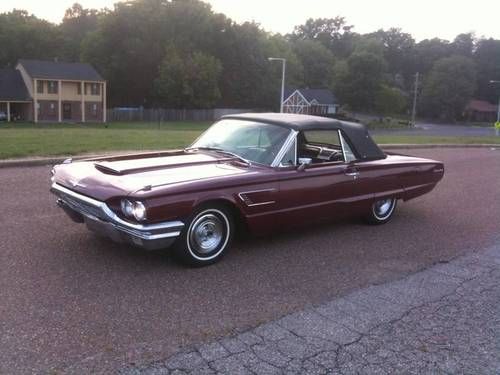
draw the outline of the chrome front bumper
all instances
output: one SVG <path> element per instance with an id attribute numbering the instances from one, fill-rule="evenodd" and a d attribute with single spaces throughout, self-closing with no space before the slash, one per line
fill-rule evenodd
<path id="1" fill-rule="evenodd" d="M 56 183 L 53 183 L 50 190 L 58 197 L 57 203 L 68 215 L 73 221 L 86 224 L 89 230 L 108 237 L 116 242 L 123 243 L 129 243 L 150 250 L 162 249 L 170 246 L 180 234 L 184 224 L 180 221 L 171 221 L 162 223 L 146 225 L 130 223 L 117 216 L 105 203 L 80 194 L 66 188 Z"/>

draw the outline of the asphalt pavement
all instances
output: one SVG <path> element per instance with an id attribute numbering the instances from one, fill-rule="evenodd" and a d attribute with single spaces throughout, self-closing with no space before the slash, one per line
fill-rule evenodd
<path id="1" fill-rule="evenodd" d="M 48 192 L 50 167 L 0 169 L 0 265 L 0 373 L 93 372 L 109 372 L 129 366 L 139 366 L 167 358 L 184 347 L 248 330 L 261 324 L 348 294 L 359 289 L 392 281 L 464 254 L 469 254 L 493 244 L 498 230 L 500 171 L 500 150 L 482 149 L 431 149 L 427 150 L 405 150 L 404 153 L 434 158 L 445 162 L 445 178 L 432 193 L 415 200 L 400 204 L 393 220 L 388 225 L 373 227 L 364 225 L 357 220 L 322 225 L 264 238 L 250 238 L 239 241 L 220 264 L 200 269 L 186 269 L 174 262 L 167 252 L 145 253 L 131 247 L 121 246 L 95 236 L 80 225 L 74 224 L 55 206 L 54 197 Z"/>
<path id="2" fill-rule="evenodd" d="M 188 348 L 164 360 L 140 367 L 129 366 L 118 371 L 123 375 L 190 374 L 248 375 L 255 374 L 319 375 L 376 374 L 496 374 L 500 373 L 500 269 L 500 243 L 485 251 L 461 257 L 448 263 L 440 264 L 397 281 L 361 289 L 348 295 L 306 310 L 294 313 L 242 333 Z"/>

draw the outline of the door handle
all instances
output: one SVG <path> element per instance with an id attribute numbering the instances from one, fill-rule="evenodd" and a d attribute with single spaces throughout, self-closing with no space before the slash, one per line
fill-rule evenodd
<path id="1" fill-rule="evenodd" d="M 351 168 L 347 168 L 344 173 L 346 176 L 353 177 L 355 179 L 357 179 L 358 178 L 360 173 L 359 172 L 357 169 L 358 168 L 349 167 Z"/>
<path id="2" fill-rule="evenodd" d="M 345 175 L 348 176 L 355 176 L 353 177 L 359 176 L 359 172 L 346 172 Z"/>

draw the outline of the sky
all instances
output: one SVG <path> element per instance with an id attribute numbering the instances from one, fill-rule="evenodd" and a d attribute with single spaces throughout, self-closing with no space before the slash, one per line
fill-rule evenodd
<path id="1" fill-rule="evenodd" d="M 339 15 L 344 16 L 349 23 L 355 26 L 354 31 L 361 33 L 370 32 L 382 28 L 398 27 L 411 34 L 418 40 L 435 37 L 451 40 L 459 33 L 474 32 L 477 37 L 485 36 L 500 39 L 500 0 L 477 0 L 473 1 L 455 0 L 349 0 L 340 1 L 330 0 L 207 0 L 216 12 L 221 12 L 238 22 L 255 21 L 268 31 L 285 34 L 291 32 L 294 26 L 303 23 L 309 18 L 331 18 Z M 112 8 L 116 0 L 6 0 L 0 0 L 0 12 L 9 11 L 13 8 L 25 9 L 39 17 L 54 22 L 60 22 L 66 9 L 76 1 L 80 2 L 85 8 Z"/>

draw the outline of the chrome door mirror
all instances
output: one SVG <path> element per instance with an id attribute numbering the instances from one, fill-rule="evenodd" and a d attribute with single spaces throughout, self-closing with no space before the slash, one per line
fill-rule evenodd
<path id="1" fill-rule="evenodd" d="M 297 169 L 300 171 L 303 171 L 308 165 L 312 164 L 312 159 L 310 158 L 299 158 L 298 160 L 298 164 L 299 164 Z"/>

